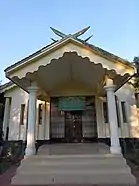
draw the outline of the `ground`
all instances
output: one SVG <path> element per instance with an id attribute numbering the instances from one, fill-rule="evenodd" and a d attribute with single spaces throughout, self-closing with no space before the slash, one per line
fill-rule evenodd
<path id="1" fill-rule="evenodd" d="M 10 186 L 11 184 L 10 185 L 11 179 L 14 175 L 16 172 L 16 170 L 19 165 L 20 164 L 15 164 L 17 165 L 14 165 L 11 167 L 5 172 L 1 175 L 0 176 L 0 186 Z"/>

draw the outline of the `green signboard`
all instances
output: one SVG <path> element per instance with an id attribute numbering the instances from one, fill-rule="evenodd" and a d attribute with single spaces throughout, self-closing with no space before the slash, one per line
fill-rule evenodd
<path id="1" fill-rule="evenodd" d="M 59 100 L 58 106 L 60 110 L 66 110 L 64 111 L 68 110 L 66 111 L 77 110 L 84 110 L 85 108 L 85 97 L 81 96 L 75 97 L 70 96 L 72 97 L 60 97 Z"/>

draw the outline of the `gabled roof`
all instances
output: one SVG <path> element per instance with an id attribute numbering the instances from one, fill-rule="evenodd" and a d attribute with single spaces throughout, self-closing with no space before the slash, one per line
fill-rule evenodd
<path id="1" fill-rule="evenodd" d="M 83 44 L 88 46 L 95 52 L 99 55 L 103 55 L 103 56 L 112 60 L 114 60 L 118 62 L 124 63 L 124 64 L 132 67 L 135 67 L 131 64 L 132 63 L 127 60 L 120 57 L 105 50 L 89 43 L 85 42 L 82 40 L 80 40 Z"/>
<path id="2" fill-rule="evenodd" d="M 10 70 L 18 65 L 22 64 L 23 62 L 27 61 L 33 57 L 34 57 L 39 54 L 41 54 L 41 52 L 53 45 L 53 44 L 57 42 L 53 42 L 44 47 L 32 54 L 17 62 L 6 68 L 4 71 Z"/>
<path id="3" fill-rule="evenodd" d="M 15 84 L 11 81 L 8 82 L 0 86 L 0 93 L 4 92 L 10 88 L 14 87 L 15 86 L 17 85 Z"/>
<path id="4" fill-rule="evenodd" d="M 56 45 L 60 45 L 60 44 L 68 41 L 69 40 L 74 40 L 75 42 L 83 44 L 85 46 L 89 47 L 92 51 L 96 53 L 96 54 L 108 59 L 116 62 L 120 62 L 133 68 L 135 67 L 129 62 L 129 61 L 117 56 L 116 55 L 111 53 L 96 46 L 82 40 L 77 38 L 76 39 L 71 36 L 64 38 L 58 41 L 55 41 L 44 47 L 34 53 L 23 59 L 8 67 L 4 70 L 5 72 L 11 70 L 13 69 L 11 68 L 16 68 L 16 67 L 28 62 L 28 60 L 29 60 L 37 56 L 42 54 L 43 53 L 48 49 L 49 51 L 49 48 L 54 47 Z"/>

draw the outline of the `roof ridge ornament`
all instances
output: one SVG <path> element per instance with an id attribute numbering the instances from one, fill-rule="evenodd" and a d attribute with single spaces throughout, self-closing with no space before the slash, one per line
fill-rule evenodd
<path id="1" fill-rule="evenodd" d="M 70 35 L 65 34 L 62 32 L 52 27 L 50 27 L 53 32 L 57 35 L 63 39 L 63 38 L 67 38 L 69 36 L 74 37 L 72 38 L 78 39 L 78 37 L 84 34 L 90 27 L 90 26 L 87 27 L 79 31 L 74 34 L 68 34 Z M 88 38 L 82 41 L 86 42 L 94 35 L 92 35 L 88 37 Z M 56 40 L 52 38 L 51 39 L 56 42 L 58 40 Z"/>
<path id="2" fill-rule="evenodd" d="M 67 36 L 67 35 L 58 30 L 51 27 L 50 26 L 51 29 L 54 33 L 62 38 L 68 37 Z"/>

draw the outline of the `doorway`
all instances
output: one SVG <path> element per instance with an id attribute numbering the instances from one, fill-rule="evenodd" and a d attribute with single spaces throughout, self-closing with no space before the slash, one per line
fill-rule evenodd
<path id="1" fill-rule="evenodd" d="M 65 134 L 66 142 L 71 143 L 80 143 L 82 140 L 82 111 L 65 111 Z"/>

